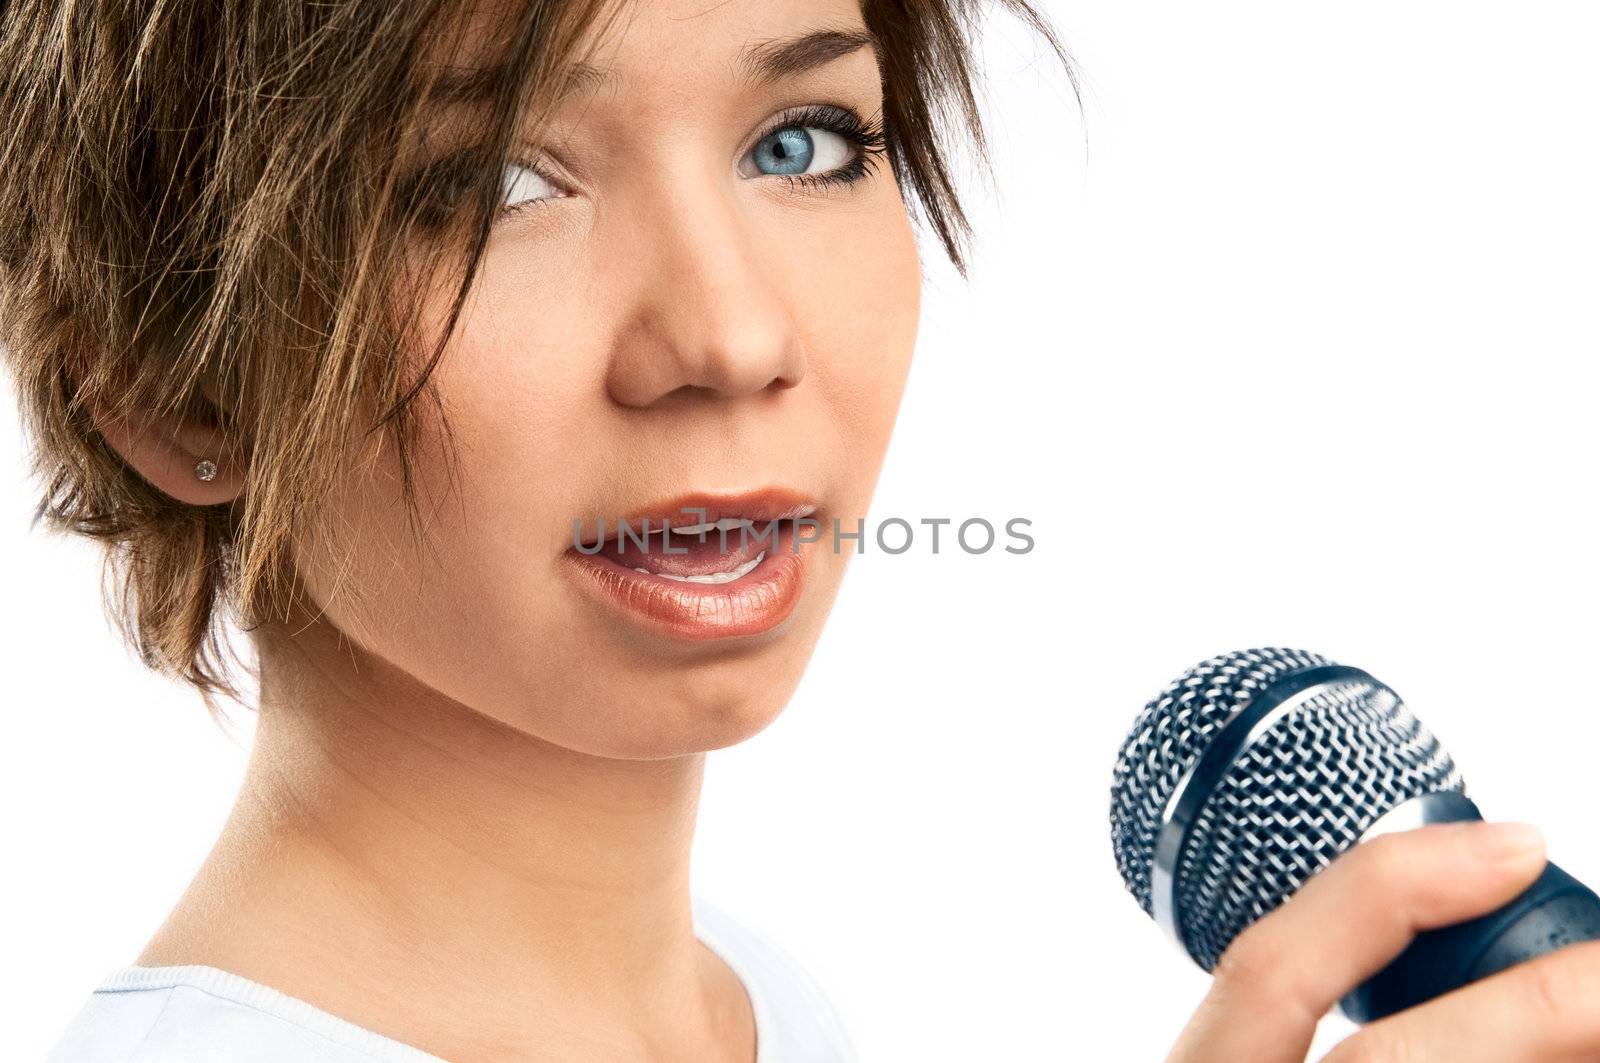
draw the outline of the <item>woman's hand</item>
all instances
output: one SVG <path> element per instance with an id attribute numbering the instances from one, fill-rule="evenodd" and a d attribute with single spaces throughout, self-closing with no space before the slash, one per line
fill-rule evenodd
<path id="1" fill-rule="evenodd" d="M 1545 866 L 1544 842 L 1535 828 L 1524 824 L 1471 821 L 1433 825 L 1374 838 L 1341 855 L 1280 906 L 1238 936 L 1219 960 L 1212 987 L 1182 1033 L 1167 1063 L 1303 1063 L 1319 1019 L 1345 994 L 1396 957 L 1419 931 L 1457 923 L 1493 911 L 1531 885 Z M 1476 1063 L 1600 1059 L 1600 941 L 1568 946 L 1363 1027 L 1324 1057 L 1324 1063 L 1370 1061 Z"/>

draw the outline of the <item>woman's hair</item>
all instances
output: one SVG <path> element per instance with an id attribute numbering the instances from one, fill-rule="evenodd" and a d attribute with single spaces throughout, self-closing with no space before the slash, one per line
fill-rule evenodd
<path id="1" fill-rule="evenodd" d="M 284 612 L 292 584 L 293 546 L 355 450 L 349 443 L 383 430 L 396 451 L 413 535 L 419 530 L 413 468 L 428 399 L 442 440 L 450 433 L 428 379 L 454 329 L 488 235 L 518 127 L 546 119 L 572 65 L 621 10 L 608 0 L 522 0 L 492 12 L 458 0 L 264 0 L 220 4 L 204 0 L 9 0 L 0 14 L 0 347 L 14 374 L 42 494 L 34 521 L 104 543 L 107 611 L 146 665 L 192 684 L 214 714 L 218 695 L 240 700 L 229 671 L 223 612 L 248 629 Z M 980 164 L 989 161 L 974 89 L 977 0 L 861 0 L 883 73 L 883 125 L 892 172 L 964 276 L 970 231 L 948 164 L 953 134 L 963 131 Z M 181 412 L 226 432 L 231 454 L 248 463 L 246 488 L 232 504 L 189 505 L 168 496 L 133 471 L 95 428 L 94 407 L 110 415 Z M 457 284 L 446 328 L 420 339 L 414 294 L 440 275 Z M 435 100 L 480 101 L 466 137 L 454 121 L 449 153 L 431 151 L 428 110 Z M 464 32 L 487 13 L 496 17 L 488 62 L 456 63 Z M 1069 57 L 1043 18 L 1024 0 L 1000 2 L 1048 42 L 1077 88 Z"/>

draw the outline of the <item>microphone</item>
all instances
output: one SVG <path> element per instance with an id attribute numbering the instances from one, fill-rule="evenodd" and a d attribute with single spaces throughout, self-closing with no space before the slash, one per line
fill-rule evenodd
<path id="1" fill-rule="evenodd" d="M 1211 971 L 1231 941 L 1344 851 L 1367 837 L 1435 822 L 1481 818 L 1450 755 L 1393 691 L 1368 673 L 1301 650 L 1266 647 L 1210 657 L 1171 683 L 1142 709 L 1118 754 L 1112 783 L 1110 816 L 1114 857 L 1129 892 L 1202 969 Z M 1340 1011 L 1357 1024 L 1376 1020 L 1567 944 L 1600 938 L 1600 897 L 1551 862 L 1528 890 L 1492 913 L 1452 926 L 1421 932 L 1394 961 L 1341 999 Z"/>

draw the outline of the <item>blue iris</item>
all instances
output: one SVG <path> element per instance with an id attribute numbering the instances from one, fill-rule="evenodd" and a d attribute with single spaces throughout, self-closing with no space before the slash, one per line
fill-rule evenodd
<path id="1" fill-rule="evenodd" d="M 763 173 L 776 174 L 793 174 L 806 172 L 812 161 L 815 151 L 812 138 L 803 127 L 788 127 L 772 133 L 756 145 L 753 154 L 757 166 Z"/>

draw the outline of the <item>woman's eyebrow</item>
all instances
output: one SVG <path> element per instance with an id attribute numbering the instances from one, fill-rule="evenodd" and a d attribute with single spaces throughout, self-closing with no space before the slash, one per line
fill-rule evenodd
<path id="1" fill-rule="evenodd" d="M 734 64 L 743 79 L 753 87 L 763 86 L 826 64 L 865 47 L 872 47 L 876 59 L 879 52 L 876 37 L 863 27 L 818 29 L 801 35 L 750 42 L 741 50 Z M 448 68 L 441 72 L 427 95 L 430 103 L 443 105 L 476 103 L 491 97 L 499 91 L 507 72 L 502 65 L 490 65 L 468 69 Z M 617 74 L 580 61 L 571 66 L 563 80 L 560 96 L 564 97 L 617 82 Z"/>
<path id="2" fill-rule="evenodd" d="M 822 29 L 794 37 L 773 39 L 752 43 L 740 52 L 736 65 L 750 84 L 760 86 L 812 69 L 869 46 L 877 53 L 877 39 L 864 27 L 843 29 Z"/>

